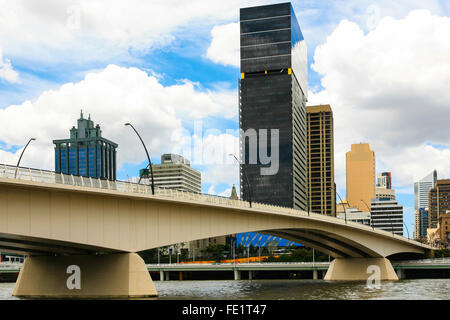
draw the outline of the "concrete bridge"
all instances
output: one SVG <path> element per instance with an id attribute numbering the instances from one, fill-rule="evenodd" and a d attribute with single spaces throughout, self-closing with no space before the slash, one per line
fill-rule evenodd
<path id="1" fill-rule="evenodd" d="M 135 252 L 177 243 L 243 232 L 260 232 L 295 241 L 316 249 L 334 257 L 324 280 L 364 280 L 368 278 L 367 267 L 376 265 L 379 269 L 380 279 L 398 280 L 389 259 L 407 255 L 425 257 L 433 248 L 406 238 L 356 223 L 348 222 L 337 218 L 286 208 L 254 203 L 250 209 L 248 202 L 212 196 L 157 188 L 154 196 L 149 186 L 56 174 L 54 172 L 21 168 L 15 178 L 15 167 L 0 165 L 0 250 L 28 256 L 18 278 L 13 294 L 18 296 L 35 297 L 119 297 L 130 296 L 135 297 L 157 295 L 156 291 L 143 261 Z"/>

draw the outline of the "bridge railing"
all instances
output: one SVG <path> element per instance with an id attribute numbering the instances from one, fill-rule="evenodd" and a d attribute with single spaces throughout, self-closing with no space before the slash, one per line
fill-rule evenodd
<path id="1" fill-rule="evenodd" d="M 4 164 L 0 164 L 0 177 L 29 181 L 58 184 L 110 190 L 121 192 L 144 194 L 151 194 L 151 187 L 148 185 L 135 183 L 127 181 L 113 181 L 97 178 L 69 175 L 46 170 L 12 166 Z M 241 200 L 236 200 L 219 196 L 185 191 L 167 188 L 155 187 L 155 194 L 163 197 L 215 204 L 224 205 L 235 207 L 250 208 L 249 202 Z M 366 226 L 359 223 L 348 221 L 344 222 L 344 218 L 333 217 L 291 208 L 260 203 L 252 202 L 252 208 L 275 212 L 276 213 L 285 213 L 293 215 L 308 216 L 332 222 L 353 225 L 359 227 L 367 227 L 368 230 L 373 228 Z M 393 237 L 404 238 L 401 236 L 392 234 Z M 376 229 L 379 231 L 389 233 L 380 229 Z"/>

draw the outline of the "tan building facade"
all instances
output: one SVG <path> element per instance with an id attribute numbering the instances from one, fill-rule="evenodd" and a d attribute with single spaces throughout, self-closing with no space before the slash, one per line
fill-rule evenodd
<path id="1" fill-rule="evenodd" d="M 371 150 L 369 144 L 365 143 L 359 144 L 351 144 L 351 151 L 346 153 L 346 172 L 347 194 L 347 200 L 351 207 L 356 207 L 361 211 L 367 210 L 366 205 L 371 205 L 371 199 L 375 197 L 375 156 L 374 151 Z"/>
<path id="2" fill-rule="evenodd" d="M 437 180 L 434 188 L 430 189 L 429 194 L 429 224 L 430 228 L 437 228 L 440 216 L 446 213 L 450 208 L 450 179 L 443 180 Z"/>
<path id="3" fill-rule="evenodd" d="M 307 116 L 307 136 L 308 198 L 309 210 L 313 212 L 332 216 L 336 216 L 336 201 L 334 175 L 334 131 L 333 114 L 330 105 L 311 106 L 306 108 Z"/>
<path id="4" fill-rule="evenodd" d="M 448 210 L 446 214 L 441 214 L 439 217 L 439 226 L 440 244 L 441 248 L 447 248 L 449 247 L 450 239 L 450 210 Z"/>
<path id="5" fill-rule="evenodd" d="M 395 200 L 395 190 L 393 189 L 389 189 L 382 187 L 376 187 L 375 190 L 375 197 L 379 199 L 384 198 L 382 199 L 386 199 Z"/>

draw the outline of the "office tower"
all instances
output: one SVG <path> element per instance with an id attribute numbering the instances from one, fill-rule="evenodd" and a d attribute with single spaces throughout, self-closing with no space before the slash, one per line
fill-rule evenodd
<path id="1" fill-rule="evenodd" d="M 70 131 L 70 139 L 54 140 L 55 148 L 55 172 L 58 173 L 111 180 L 116 180 L 116 154 L 117 144 L 102 137 L 102 132 L 98 123 L 94 128 L 94 122 L 90 119 L 90 114 L 87 120 L 83 118 L 83 112 L 81 112 L 80 119 L 78 119 L 77 128 L 73 127 Z"/>
<path id="2" fill-rule="evenodd" d="M 439 227 L 440 243 L 440 247 L 443 248 L 447 249 L 449 248 L 450 240 L 450 210 L 446 210 L 446 213 L 441 214 L 439 217 Z"/>
<path id="3" fill-rule="evenodd" d="M 369 226 L 371 226 L 371 213 L 366 211 L 364 212 L 359 211 L 357 208 L 345 208 L 345 212 L 341 210 L 338 210 L 337 215 L 337 217 L 341 219 L 345 219 L 348 221 L 350 221 L 363 224 Z"/>
<path id="4" fill-rule="evenodd" d="M 426 239 L 427 237 L 427 230 L 429 227 L 429 213 L 428 208 L 418 208 L 420 209 L 415 211 L 415 224 L 414 239 Z"/>
<path id="5" fill-rule="evenodd" d="M 375 190 L 375 197 L 378 198 L 387 198 L 393 200 L 395 200 L 395 190 L 393 189 L 388 189 L 381 187 L 376 187 Z"/>
<path id="6" fill-rule="evenodd" d="M 346 153 L 346 173 L 347 195 L 347 201 L 351 207 L 356 207 L 361 211 L 365 211 L 371 202 L 371 199 L 375 197 L 375 156 L 374 151 L 370 150 L 369 144 L 365 143 L 359 144 L 351 144 L 351 151 Z"/>
<path id="7" fill-rule="evenodd" d="M 414 215 L 414 228 L 413 237 L 415 240 L 419 240 L 420 238 L 420 224 L 419 211 L 417 210 L 415 210 Z"/>
<path id="8" fill-rule="evenodd" d="M 430 189 L 432 189 L 435 185 L 437 178 L 437 171 L 435 170 L 428 174 L 428 175 L 417 182 L 414 183 L 415 206 L 415 210 L 418 210 L 420 208 L 425 208 L 429 207 L 428 198 L 428 194 Z"/>
<path id="9" fill-rule="evenodd" d="M 320 105 L 316 106 L 310 106 L 306 108 L 307 116 L 307 152 L 308 184 L 308 194 L 309 210 L 313 212 L 332 216 L 336 216 L 335 190 L 334 173 L 334 139 L 333 114 L 330 105 Z"/>
<path id="10" fill-rule="evenodd" d="M 387 189 L 392 189 L 392 183 L 391 172 L 382 172 L 377 175 L 377 187 Z"/>
<path id="11" fill-rule="evenodd" d="M 387 231 L 403 236 L 403 206 L 398 204 L 397 201 L 388 199 L 381 199 L 373 198 L 371 202 L 371 221 L 374 228 L 378 228 Z"/>
<path id="12" fill-rule="evenodd" d="M 173 154 L 163 154 L 161 157 L 161 164 L 155 164 L 152 166 L 153 170 L 154 183 L 155 187 L 175 189 L 190 192 L 201 193 L 201 172 L 190 167 L 190 161 L 179 155 Z M 152 180 L 147 180 L 150 178 L 148 169 L 142 169 L 139 175 L 143 175 L 145 184 L 149 184 Z"/>
<path id="13" fill-rule="evenodd" d="M 437 228 L 440 216 L 447 213 L 447 211 L 450 211 L 450 178 L 445 180 L 436 180 L 434 188 L 430 189 L 429 194 L 429 222 L 430 228 Z"/>
<path id="14" fill-rule="evenodd" d="M 248 201 L 250 192 L 243 180 L 245 172 L 248 177 L 253 201 L 288 207 L 292 207 L 306 210 L 307 206 L 306 104 L 307 98 L 307 47 L 294 12 L 290 3 L 284 3 L 240 9 L 240 31 L 241 77 L 239 84 L 240 155 L 243 162 L 240 167 L 241 189 L 241 198 Z M 270 161 L 266 157 L 272 157 Z"/>

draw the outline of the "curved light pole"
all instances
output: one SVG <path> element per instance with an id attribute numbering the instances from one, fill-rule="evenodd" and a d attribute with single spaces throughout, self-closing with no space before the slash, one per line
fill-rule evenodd
<path id="1" fill-rule="evenodd" d="M 154 188 L 154 180 L 152 166 L 150 157 L 146 147 L 141 137 L 137 131 L 132 124 L 129 123 L 125 123 L 125 126 L 131 126 L 131 127 L 135 132 L 139 138 L 145 150 L 149 163 L 150 170 L 151 174 L 151 181 L 152 195 L 156 194 L 155 193 Z M 139 185 L 142 176 L 141 176 L 138 183 Z"/>
<path id="2" fill-rule="evenodd" d="M 333 190 L 335 191 L 341 201 L 344 211 L 345 222 L 347 225 L 346 212 L 345 207 L 342 199 L 337 191 L 338 190 L 334 190 L 336 189 L 332 187 L 328 187 L 328 189 Z M 347 204 L 349 207 L 350 208 L 348 201 Z"/>
<path id="3" fill-rule="evenodd" d="M 407 231 L 408 237 L 408 241 L 410 239 L 409 232 L 409 231 L 405 222 L 403 222 L 404 225 Z"/>
<path id="4" fill-rule="evenodd" d="M 26 149 L 32 140 L 33 141 L 37 139 L 33 138 L 30 138 L 30 139 L 26 145 L 25 146 L 19 158 L 18 162 L 16 166 L 14 178 L 16 179 L 18 168 L 22 157 Z"/>
<path id="5" fill-rule="evenodd" d="M 252 191 L 249 182 L 248 178 L 244 170 L 242 170 L 242 171 L 244 175 L 244 179 L 246 182 L 247 186 L 249 190 L 249 201 L 250 209 L 252 206 Z M 240 166 L 240 163 L 236 156 L 233 154 L 229 154 L 229 156 L 232 156 L 238 163 Z"/>
<path id="6" fill-rule="evenodd" d="M 365 204 L 366 207 L 368 208 L 370 216 L 370 222 L 373 229 L 374 230 L 373 222 L 372 219 L 371 215 L 371 211 L 369 207 L 365 201 L 361 199 L 360 201 Z"/>

